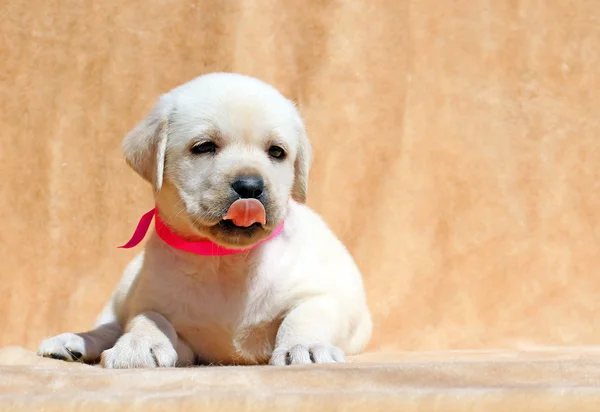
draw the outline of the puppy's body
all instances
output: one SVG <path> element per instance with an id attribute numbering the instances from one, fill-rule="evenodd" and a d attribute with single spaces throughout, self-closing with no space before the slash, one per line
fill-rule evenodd
<path id="1" fill-rule="evenodd" d="M 273 89 L 258 80 L 236 75 L 214 74 L 199 78 L 166 94 L 153 111 L 124 141 L 127 160 L 137 172 L 153 184 L 161 220 L 180 236 L 190 241 L 208 239 L 227 247 L 251 250 L 223 256 L 202 256 L 172 248 L 153 232 L 144 249 L 128 266 L 118 287 L 102 312 L 94 330 L 81 334 L 64 334 L 44 341 L 38 351 L 41 355 L 71 360 L 94 361 L 101 357 L 105 367 L 119 368 L 187 365 L 195 362 L 225 364 L 287 364 L 343 361 L 344 354 L 355 354 L 363 349 L 371 336 L 371 321 L 364 294 L 361 275 L 349 253 L 318 215 L 304 205 L 310 159 L 310 147 L 301 121 L 293 105 Z M 257 199 L 265 207 L 264 223 L 240 227 L 222 220 L 233 203 L 241 198 Z M 248 194 L 239 190 L 239 176 L 263 180 L 259 190 Z M 260 244 L 282 222 L 283 232 Z"/>
<path id="2" fill-rule="evenodd" d="M 141 254 L 130 264 L 110 304 L 120 325 L 127 325 L 130 320 L 141 313 L 152 311 L 162 314 L 173 326 L 177 333 L 203 363 L 250 364 L 268 362 L 275 346 L 277 334 L 284 316 L 301 303 L 317 301 L 315 317 L 306 320 L 307 338 L 315 331 L 322 333 L 319 323 L 330 317 L 326 333 L 329 343 L 340 348 L 347 353 L 357 353 L 369 339 L 370 329 L 364 300 L 355 298 L 362 295 L 362 282 L 360 274 L 342 244 L 331 240 L 332 234 L 322 220 L 308 208 L 292 201 L 281 235 L 245 253 L 218 257 L 194 255 L 171 248 L 154 234 Z M 308 341 L 293 343 L 315 344 L 324 338 L 316 336 Z"/>

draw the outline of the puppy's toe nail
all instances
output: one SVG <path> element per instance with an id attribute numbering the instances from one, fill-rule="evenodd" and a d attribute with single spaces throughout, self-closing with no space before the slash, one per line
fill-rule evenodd
<path id="1" fill-rule="evenodd" d="M 52 354 L 45 354 L 44 357 L 46 357 L 58 360 L 66 361 L 67 360 L 66 356 L 60 354 L 54 353 L 50 353 Z"/>
<path id="2" fill-rule="evenodd" d="M 155 367 L 174 367 L 177 362 L 177 354 L 174 348 L 166 346 L 157 346 L 150 348 L 151 355 L 153 364 L 148 366 Z"/>
<path id="3" fill-rule="evenodd" d="M 72 350 L 68 348 L 65 348 L 66 350 L 73 359 L 73 360 L 77 361 L 81 360 L 82 356 L 83 356 L 81 352 Z"/>

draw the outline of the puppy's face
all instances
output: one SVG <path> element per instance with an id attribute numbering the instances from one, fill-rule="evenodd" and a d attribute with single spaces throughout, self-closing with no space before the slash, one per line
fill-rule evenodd
<path id="1" fill-rule="evenodd" d="M 255 79 L 235 74 L 212 74 L 198 78 L 175 89 L 163 96 L 151 114 L 126 137 L 124 144 L 127 159 L 135 170 L 154 183 L 158 208 L 165 223 L 181 234 L 193 237 L 208 238 L 224 246 L 242 248 L 252 245 L 268 236 L 284 220 L 290 196 L 301 202 L 305 200 L 310 149 L 302 122 L 293 104 L 271 87 Z"/>

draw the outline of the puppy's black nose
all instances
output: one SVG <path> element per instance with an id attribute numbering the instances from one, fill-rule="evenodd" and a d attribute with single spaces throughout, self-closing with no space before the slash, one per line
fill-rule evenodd
<path id="1" fill-rule="evenodd" d="M 259 176 L 240 176 L 232 183 L 232 187 L 238 195 L 242 198 L 257 198 L 263 193 L 264 187 L 264 180 Z"/>

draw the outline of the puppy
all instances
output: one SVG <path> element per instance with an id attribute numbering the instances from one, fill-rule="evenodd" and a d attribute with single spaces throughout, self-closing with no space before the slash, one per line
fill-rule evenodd
<path id="1" fill-rule="evenodd" d="M 156 210 L 141 220 L 146 222 L 154 216 L 156 227 L 142 252 L 129 263 L 117 288 L 101 313 L 93 330 L 79 334 L 65 333 L 46 340 L 39 346 L 38 355 L 70 361 L 99 362 L 107 368 L 170 367 L 197 364 L 269 364 L 278 365 L 343 362 L 346 354 L 358 354 L 370 340 L 372 326 L 361 275 L 350 254 L 319 216 L 305 205 L 311 156 L 311 148 L 302 120 L 294 105 L 272 87 L 256 79 L 238 74 L 214 73 L 199 77 L 163 95 L 148 116 L 125 137 L 123 146 L 127 163 L 154 187 Z"/>

